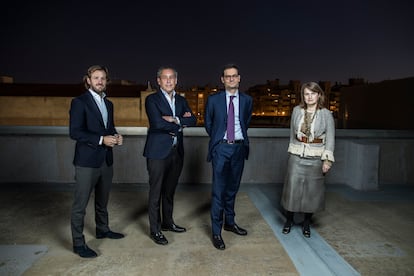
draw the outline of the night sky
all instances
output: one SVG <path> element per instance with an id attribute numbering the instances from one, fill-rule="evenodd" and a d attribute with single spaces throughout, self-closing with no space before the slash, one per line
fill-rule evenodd
<path id="1" fill-rule="evenodd" d="M 52 1 L 14 1 L 0 6 L 0 75 L 13 76 L 15 83 L 79 83 L 88 66 L 95 64 L 108 65 L 112 79 L 122 79 L 144 84 L 149 80 L 154 87 L 156 70 L 161 65 L 173 65 L 179 72 L 178 82 L 183 87 L 194 85 L 218 85 L 222 66 L 227 63 L 239 64 L 243 89 L 278 78 L 283 85 L 291 80 L 310 81 L 323 80 L 346 83 L 349 78 L 363 78 L 370 82 L 414 76 L 414 4 L 410 1 L 358 1 L 354 0 L 344 1 L 227 1 Z"/>

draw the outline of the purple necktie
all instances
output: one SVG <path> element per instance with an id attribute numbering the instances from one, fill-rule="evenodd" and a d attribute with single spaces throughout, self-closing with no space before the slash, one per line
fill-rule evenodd
<path id="1" fill-rule="evenodd" d="M 235 139 L 235 122 L 234 113 L 234 109 L 233 98 L 236 96 L 230 96 L 229 108 L 228 109 L 227 128 L 227 140 L 231 142 L 233 142 Z"/>

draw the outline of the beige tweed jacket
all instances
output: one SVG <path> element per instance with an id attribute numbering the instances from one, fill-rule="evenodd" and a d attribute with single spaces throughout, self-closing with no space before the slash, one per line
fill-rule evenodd
<path id="1" fill-rule="evenodd" d="M 324 141 L 321 143 L 305 143 L 300 141 L 302 138 L 307 136 L 300 131 L 304 118 L 305 110 L 299 106 L 296 106 L 293 110 L 291 118 L 290 129 L 290 140 L 288 150 L 288 152 L 302 157 L 321 157 L 321 160 L 328 160 L 334 163 L 335 131 L 335 126 L 333 117 L 330 111 L 327 108 L 317 109 L 315 116 L 311 125 L 311 136 L 306 138 L 310 141 L 318 138 Z"/>

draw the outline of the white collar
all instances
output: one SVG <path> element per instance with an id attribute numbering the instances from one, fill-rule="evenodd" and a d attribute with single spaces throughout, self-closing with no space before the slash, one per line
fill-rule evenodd
<path id="1" fill-rule="evenodd" d="M 106 93 L 104 92 L 102 92 L 102 98 L 98 93 L 91 89 L 88 89 L 89 92 L 95 97 L 102 99 L 106 97 Z"/>

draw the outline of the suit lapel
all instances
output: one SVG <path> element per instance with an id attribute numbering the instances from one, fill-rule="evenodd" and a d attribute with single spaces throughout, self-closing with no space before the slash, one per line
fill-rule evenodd
<path id="1" fill-rule="evenodd" d="M 223 109 L 223 113 L 225 120 L 226 123 L 227 121 L 227 104 L 226 97 L 226 93 L 224 90 L 222 97 L 223 98 L 219 100 L 223 103 L 222 111 Z"/>
<path id="2" fill-rule="evenodd" d="M 239 93 L 239 118 L 242 128 L 244 124 L 243 121 L 244 123 L 244 113 L 243 111 L 245 107 L 245 103 L 243 95 L 239 92 L 238 95 Z"/>
<path id="3" fill-rule="evenodd" d="M 87 103 L 90 107 L 94 114 L 100 122 L 103 127 L 105 128 L 105 127 L 101 112 L 100 112 L 99 108 L 90 92 L 89 91 L 87 92 L 89 97 L 86 98 L 88 99 Z M 105 104 L 106 106 L 106 102 L 104 100 Z"/>
<path id="4" fill-rule="evenodd" d="M 168 110 L 168 114 L 173 115 L 173 111 L 172 111 L 169 103 L 168 102 L 168 101 L 165 96 L 161 90 L 159 90 L 158 95 L 161 99 L 161 101 L 163 104 L 163 111 L 164 109 Z"/>

